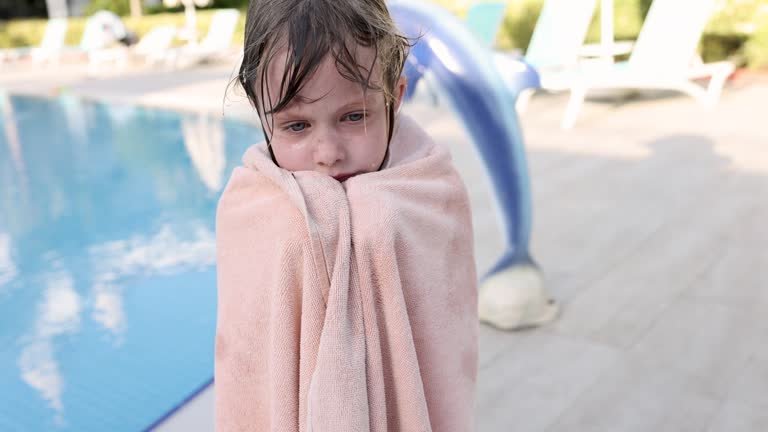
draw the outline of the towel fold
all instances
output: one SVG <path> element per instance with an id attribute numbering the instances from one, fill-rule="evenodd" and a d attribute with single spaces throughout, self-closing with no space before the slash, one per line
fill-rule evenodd
<path id="1" fill-rule="evenodd" d="M 217 218 L 218 313 L 215 356 L 215 389 L 216 431 L 388 432 L 464 432 L 474 430 L 474 402 L 477 367 L 477 288 L 470 208 L 466 190 L 445 148 L 433 142 L 411 119 L 400 115 L 392 140 L 386 168 L 380 171 L 356 176 L 341 183 L 320 173 L 305 171 L 292 173 L 275 166 L 263 144 L 251 147 L 243 158 L 244 166 L 235 169 L 218 204 Z"/>

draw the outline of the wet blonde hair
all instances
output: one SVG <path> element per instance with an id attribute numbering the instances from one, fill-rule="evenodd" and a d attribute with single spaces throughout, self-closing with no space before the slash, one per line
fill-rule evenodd
<path id="1" fill-rule="evenodd" d="M 410 47 L 408 39 L 399 33 L 390 15 L 384 0 L 251 0 L 245 24 L 244 56 L 238 76 L 238 81 L 245 91 L 251 104 L 262 117 L 283 110 L 300 91 L 328 54 L 332 56 L 341 75 L 352 82 L 359 83 L 364 92 L 370 90 L 382 91 L 389 109 L 389 135 L 391 139 L 394 118 L 395 88 L 402 73 Z M 267 77 L 268 66 L 283 48 L 288 52 L 279 90 L 271 89 Z M 363 65 L 358 63 L 355 53 L 357 46 L 372 48 L 375 54 L 373 64 Z M 382 85 L 378 86 L 371 81 L 376 64 L 381 68 Z M 274 94 L 279 95 L 276 104 L 271 102 Z"/>

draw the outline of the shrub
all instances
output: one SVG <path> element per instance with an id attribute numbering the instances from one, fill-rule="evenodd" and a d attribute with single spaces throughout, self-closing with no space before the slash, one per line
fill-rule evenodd
<path id="1" fill-rule="evenodd" d="M 46 20 L 40 19 L 30 19 L 28 20 L 15 20 L 0 24 L 0 48 L 38 45 L 41 41 L 45 30 Z M 124 17 L 123 21 L 128 29 L 134 32 L 140 37 L 144 35 L 153 28 L 160 25 L 172 25 L 181 28 L 185 22 L 185 17 L 183 13 L 160 13 L 162 14 L 149 15 L 138 18 Z M 86 17 L 69 18 L 68 28 L 65 40 L 66 45 L 74 46 L 79 44 L 85 27 Z M 202 37 L 206 34 L 213 14 L 216 10 L 198 10 L 197 15 L 197 26 L 198 34 Z M 243 44 L 244 15 L 242 13 L 238 22 L 233 40 L 234 45 Z"/>
<path id="2" fill-rule="evenodd" d="M 744 55 L 746 60 L 750 67 L 755 68 L 768 68 L 768 11 L 765 14 L 761 16 L 761 20 L 757 24 L 757 28 L 745 44 L 744 49 Z"/>
<path id="3" fill-rule="evenodd" d="M 497 47 L 501 49 L 517 49 L 524 52 L 529 44 L 535 25 L 543 4 L 543 0 L 528 0 L 521 2 L 513 2 L 507 9 L 501 28 L 500 33 L 497 37 Z"/>
<path id="4" fill-rule="evenodd" d="M 497 43 L 497 47 L 501 49 L 519 49 L 523 51 L 527 48 L 545 0 L 516 0 L 511 2 L 507 10 Z M 643 8 L 641 4 L 646 0 L 626 0 L 614 2 L 614 39 L 619 40 L 631 40 L 636 38 L 642 24 Z M 586 38 L 586 42 L 592 43 L 600 40 L 600 8 L 598 4 L 593 20 L 590 25 Z"/>
<path id="5" fill-rule="evenodd" d="M 751 67 L 766 67 L 768 53 L 768 0 L 719 0 L 719 8 L 707 25 L 700 44 L 700 52 L 704 61 L 716 61 L 728 58 Z M 504 50 L 517 49 L 524 51 L 527 47 L 543 4 L 545 0 L 511 0 L 497 39 L 497 48 Z M 639 34 L 644 19 L 653 0 L 624 0 L 614 2 L 614 39 L 619 40 L 635 40 Z M 599 6 L 587 34 L 586 42 L 591 43 L 600 41 L 600 10 Z"/>
<path id="6" fill-rule="evenodd" d="M 768 67 L 768 0 L 718 0 L 720 7 L 708 24 L 701 42 L 701 53 L 704 61 L 714 61 L 729 58 L 752 67 Z M 508 0 L 508 7 L 496 43 L 497 48 L 504 50 L 515 49 L 525 50 L 529 42 L 544 0 Z M 652 0 L 616 0 L 615 7 L 615 40 L 634 40 L 639 33 L 643 20 Z M 46 20 L 41 19 L 26 19 L 0 22 L 0 48 L 36 45 L 42 40 Z M 123 17 L 127 27 L 141 36 L 157 25 L 173 25 L 179 27 L 184 25 L 184 12 L 163 12 L 163 7 L 145 8 L 146 15 L 138 19 Z M 88 12 L 106 8 L 124 16 L 129 13 L 129 0 L 91 0 Z M 85 18 L 70 18 L 66 41 L 67 45 L 78 45 L 84 28 Z M 462 18 L 473 2 L 452 0 L 430 0 L 443 6 Z M 213 11 L 208 9 L 198 10 L 197 26 L 200 36 L 206 33 Z M 600 38 L 599 7 L 586 38 L 586 42 L 597 42 Z M 216 7 L 237 7 L 243 10 L 247 4 L 247 0 L 213 0 Z M 238 24 L 233 43 L 242 45 L 245 14 L 243 13 Z"/>
<path id="7" fill-rule="evenodd" d="M 90 15 L 100 10 L 109 10 L 121 16 L 127 16 L 130 12 L 130 0 L 91 0 L 85 10 L 85 16 Z M 247 9 L 249 0 L 213 0 L 208 8 L 235 8 L 243 10 Z M 162 1 L 157 4 L 150 6 L 144 6 L 142 12 L 147 15 L 175 12 L 183 12 L 184 7 L 181 5 L 171 8 L 165 7 Z"/>
<path id="8" fill-rule="evenodd" d="M 84 10 L 85 16 L 91 15 L 100 10 L 107 10 L 124 17 L 130 13 L 130 0 L 91 0 Z"/>

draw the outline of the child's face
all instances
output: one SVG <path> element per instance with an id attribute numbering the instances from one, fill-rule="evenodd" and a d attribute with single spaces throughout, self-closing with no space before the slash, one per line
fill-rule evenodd
<path id="1" fill-rule="evenodd" d="M 263 119 L 266 126 L 274 125 L 270 141 L 276 160 L 282 168 L 292 171 L 315 171 L 332 176 L 340 181 L 360 173 L 376 171 L 382 163 L 388 144 L 388 114 L 384 94 L 380 91 L 370 90 L 364 93 L 360 84 L 348 80 L 339 73 L 332 56 L 327 56 L 297 95 L 286 108 Z M 267 77 L 271 92 L 278 93 L 285 63 L 284 52 L 271 62 Z M 373 63 L 374 55 L 373 50 L 358 46 L 358 64 L 369 65 Z M 405 87 L 405 79 L 401 78 L 395 89 L 396 101 L 394 109 L 398 109 Z M 382 86 L 380 68 L 376 65 L 371 81 L 378 87 Z M 272 106 L 277 102 L 278 95 L 273 95 Z"/>

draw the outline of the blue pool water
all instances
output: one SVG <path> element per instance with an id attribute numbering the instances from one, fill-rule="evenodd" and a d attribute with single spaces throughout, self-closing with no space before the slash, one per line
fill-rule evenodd
<path id="1" fill-rule="evenodd" d="M 215 284 L 214 221 L 216 201 L 230 173 L 249 144 L 260 139 L 262 133 L 255 127 L 214 117 L 84 102 L 73 98 L 41 99 L 0 95 L 0 353 L 0 431 L 139 431 L 147 428 L 212 379 L 216 295 Z"/>

